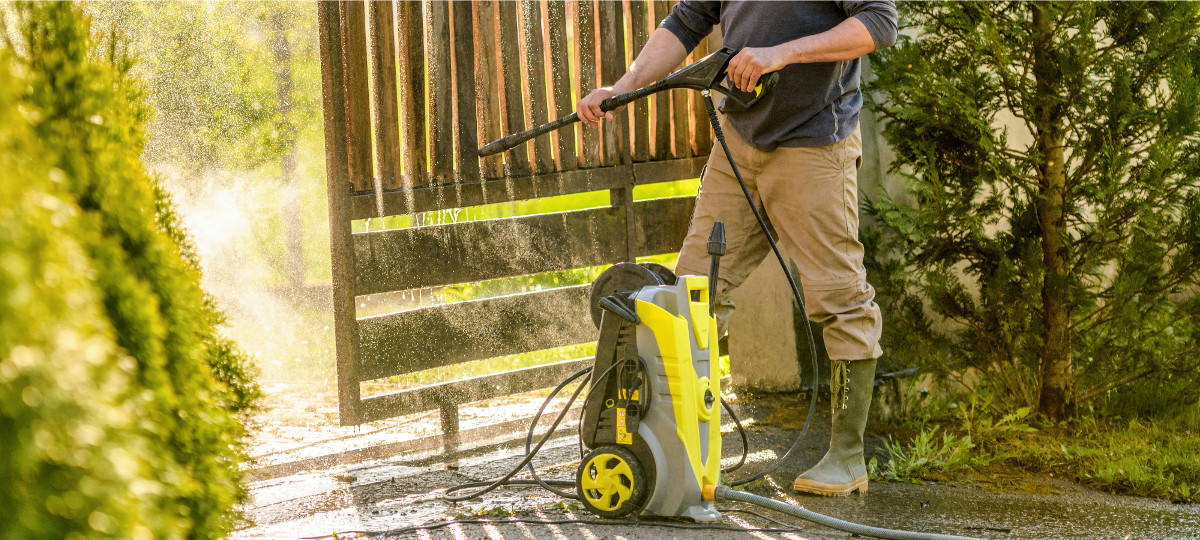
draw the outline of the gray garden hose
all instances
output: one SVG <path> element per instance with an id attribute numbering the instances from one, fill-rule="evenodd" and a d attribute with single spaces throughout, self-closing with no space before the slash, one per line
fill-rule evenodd
<path id="1" fill-rule="evenodd" d="M 828 516 L 799 507 L 765 497 L 732 489 L 726 486 L 716 486 L 713 493 L 714 499 L 750 503 L 796 517 L 834 529 L 858 535 L 893 540 L 974 540 L 969 537 L 880 528 L 850 522 Z"/>

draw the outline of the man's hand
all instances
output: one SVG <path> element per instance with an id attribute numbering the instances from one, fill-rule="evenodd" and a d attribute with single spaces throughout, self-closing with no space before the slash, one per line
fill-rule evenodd
<path id="1" fill-rule="evenodd" d="M 605 112 L 601 110 L 601 103 L 606 99 L 617 94 L 613 87 L 603 87 L 594 90 L 578 102 L 577 107 L 577 114 L 580 120 L 585 123 L 594 127 L 598 125 L 600 119 L 614 120 L 612 112 Z"/>
<path id="2" fill-rule="evenodd" d="M 757 85 L 760 77 L 764 74 L 778 70 L 790 63 L 782 45 L 773 47 L 755 48 L 750 47 L 744 48 L 730 61 L 727 70 L 728 77 L 734 86 L 743 91 L 752 92 Z"/>

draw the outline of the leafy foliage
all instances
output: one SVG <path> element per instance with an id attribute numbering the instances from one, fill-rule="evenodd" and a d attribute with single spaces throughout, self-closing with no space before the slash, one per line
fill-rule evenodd
<path id="1" fill-rule="evenodd" d="M 928 478 L 935 472 L 952 472 L 979 465 L 982 460 L 971 451 L 975 448 L 970 437 L 961 437 L 944 430 L 939 434 L 939 427 L 935 426 L 930 429 L 920 431 L 907 446 L 893 440 L 884 441 L 883 449 L 889 459 L 882 465 L 873 457 L 869 465 L 871 476 L 878 479 L 916 483 L 921 479 Z"/>
<path id="2" fill-rule="evenodd" d="M 1087 486 L 1115 493 L 1154 497 L 1182 502 L 1195 501 L 1200 489 L 1200 438 L 1193 434 L 1200 423 L 1186 415 L 1173 419 L 1131 420 L 1086 418 L 1076 424 L 1048 425 L 1036 430 L 1027 423 L 1029 410 L 1024 408 L 996 419 L 985 402 L 968 404 L 959 402 L 947 408 L 936 405 L 926 412 L 915 435 L 885 441 L 882 449 L 887 461 L 871 460 L 870 469 L 872 477 L 879 480 L 914 482 L 943 479 L 964 471 L 1007 474 L 1014 468 L 1074 481 Z M 1200 410 L 1193 404 L 1192 413 Z"/>
<path id="3" fill-rule="evenodd" d="M 866 239 L 879 255 L 871 270 L 890 318 L 884 342 L 895 355 L 952 376 L 980 370 L 985 382 L 1010 406 L 1031 406 L 1059 418 L 1077 406 L 1136 405 L 1144 413 L 1193 403 L 1200 394 L 1197 348 L 1200 341 L 1200 299 L 1195 298 L 1200 265 L 1200 6 L 1187 3 L 1001 3 L 909 3 L 900 9 L 907 26 L 920 31 L 881 55 L 876 65 L 877 112 L 886 120 L 884 134 L 897 155 L 891 170 L 907 181 L 907 194 L 871 201 L 868 211 L 880 224 Z M 1144 390 L 1154 395 L 1138 402 L 1126 397 Z"/>
<path id="4" fill-rule="evenodd" d="M 131 63 L 115 40 L 102 44 L 89 37 L 89 26 L 78 7 L 63 2 L 14 5 L 0 57 L 0 162 L 7 176 L 0 191 L 0 302 L 6 315 L 0 319 L 0 442 L 6 453 L 0 472 L 9 487 L 0 496 L 0 538 L 211 538 L 226 535 L 234 523 L 233 506 L 244 497 L 238 464 L 243 458 L 241 412 L 252 407 L 259 389 L 248 377 L 246 359 L 216 331 L 221 317 L 200 289 L 196 259 L 166 199 L 140 162 L 146 116 L 140 86 L 127 76 Z"/>

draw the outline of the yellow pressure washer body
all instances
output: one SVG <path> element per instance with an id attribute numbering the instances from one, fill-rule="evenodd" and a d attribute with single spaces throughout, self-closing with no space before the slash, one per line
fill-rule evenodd
<path id="1" fill-rule="evenodd" d="M 640 512 L 657 516 L 688 517 L 698 521 L 714 521 L 722 517 L 711 501 L 702 500 L 702 486 L 719 484 L 721 447 L 720 380 L 717 322 L 710 314 L 708 276 L 676 276 L 661 265 L 622 263 L 607 269 L 594 283 L 592 293 L 593 317 L 600 329 L 591 389 L 584 403 L 581 442 L 590 450 L 582 460 L 575 479 L 580 499 L 590 512 L 605 517 L 618 517 Z"/>

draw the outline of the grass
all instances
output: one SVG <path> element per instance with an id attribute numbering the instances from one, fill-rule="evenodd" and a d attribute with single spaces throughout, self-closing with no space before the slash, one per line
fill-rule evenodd
<path id="1" fill-rule="evenodd" d="M 1181 421 L 1166 419 L 1084 420 L 1073 426 L 1057 426 L 1015 442 L 1008 462 L 1029 471 L 1065 477 L 1087 486 L 1112 493 L 1146 496 L 1183 502 L 1196 502 L 1200 493 L 1200 437 Z"/>
<path id="2" fill-rule="evenodd" d="M 1054 424 L 1034 416 L 1025 407 L 997 417 L 983 400 L 973 398 L 968 401 L 934 406 L 898 430 L 903 435 L 889 438 L 880 449 L 885 456 L 884 460 L 872 459 L 869 467 L 872 478 L 877 480 L 913 482 L 965 479 L 972 473 L 1017 472 L 1065 479 L 1109 493 L 1151 497 L 1182 502 L 1200 501 L 1200 434 L 1194 433 L 1196 422 L 1186 416 L 1174 419 L 1131 419 L 1087 417 L 1073 422 Z"/>

